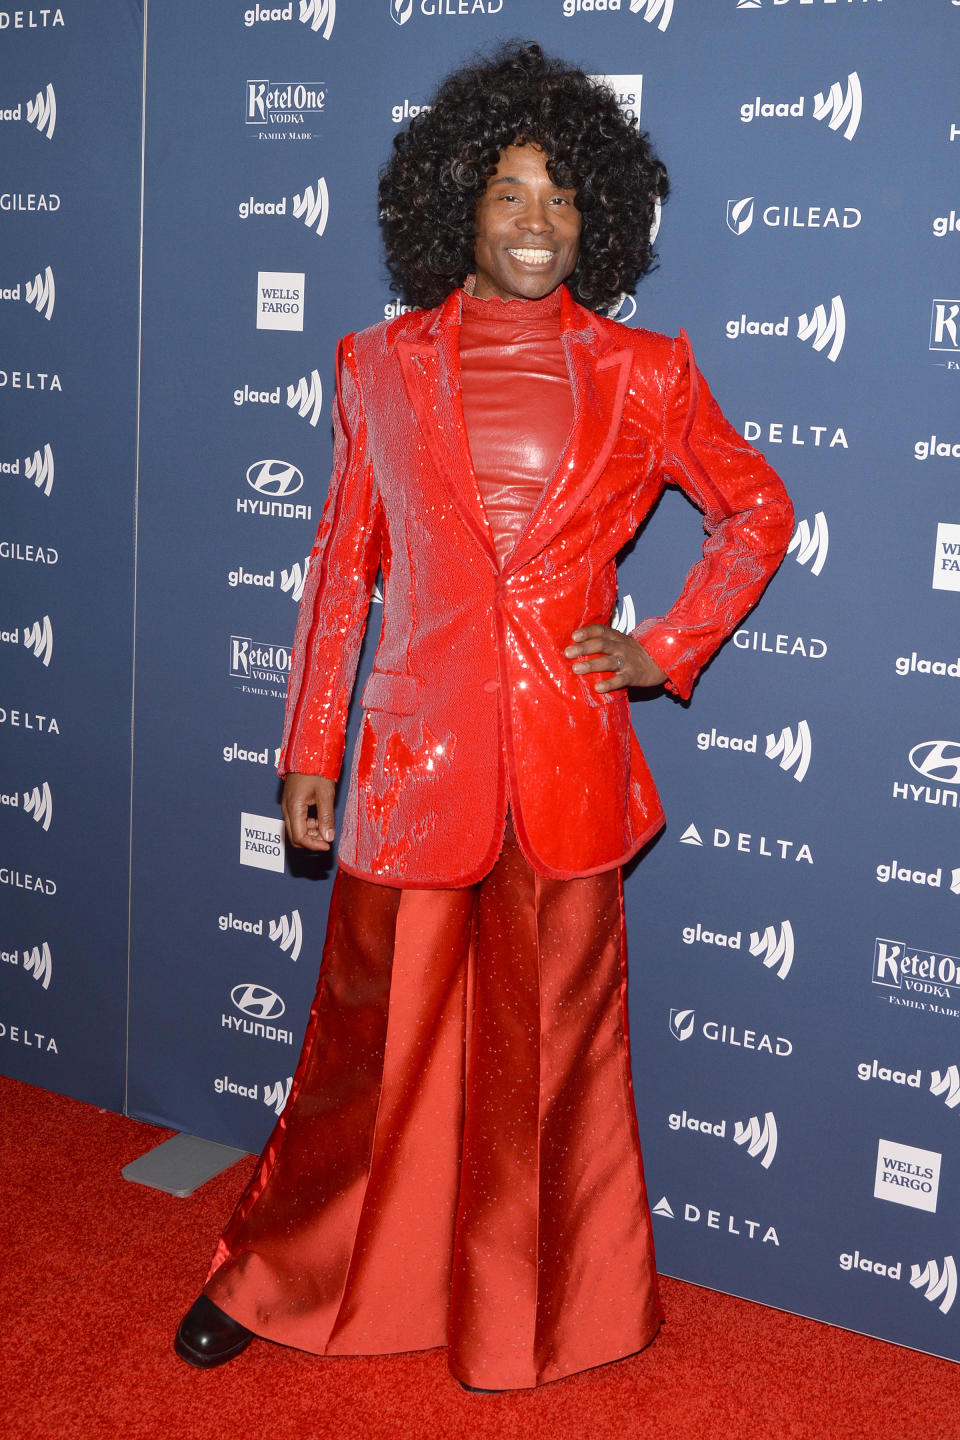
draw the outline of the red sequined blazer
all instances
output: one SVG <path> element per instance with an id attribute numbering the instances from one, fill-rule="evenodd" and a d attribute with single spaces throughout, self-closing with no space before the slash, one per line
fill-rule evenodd
<path id="1" fill-rule="evenodd" d="M 669 676 L 669 689 L 686 698 L 702 665 L 758 598 L 785 552 L 792 528 L 792 506 L 776 474 L 723 417 L 694 364 L 688 340 L 625 327 L 578 306 L 564 289 L 560 326 L 575 406 L 571 436 L 527 525 L 501 570 L 473 473 L 459 397 L 459 291 L 437 309 L 414 311 L 345 338 L 339 347 L 334 470 L 299 611 L 280 770 L 338 777 L 344 750 L 346 717 L 372 585 L 382 566 L 384 611 L 374 668 L 362 692 L 363 721 L 353 760 L 337 857 L 344 870 L 369 879 L 402 886 L 455 887 L 475 882 L 491 868 L 499 851 L 507 803 L 525 856 L 540 873 L 566 879 L 625 863 L 664 823 L 658 795 L 632 728 L 626 690 L 596 695 L 592 676 L 575 675 L 563 652 L 577 626 L 609 622 L 617 597 L 615 556 L 630 540 L 668 482 L 678 484 L 703 513 L 707 541 L 673 608 L 632 632 Z"/>

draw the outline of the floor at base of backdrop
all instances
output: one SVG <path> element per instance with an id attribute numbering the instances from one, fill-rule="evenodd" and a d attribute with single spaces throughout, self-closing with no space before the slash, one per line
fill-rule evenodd
<path id="1" fill-rule="evenodd" d="M 120 1168 L 171 1133 L 0 1077 L 3 1126 L 0 1156 L 0 1432 L 6 1440 L 114 1440 L 423 1440 L 789 1440 L 875 1440 L 897 1434 L 920 1440 L 957 1440 L 960 1435 L 960 1366 L 669 1279 L 662 1282 L 668 1323 L 645 1354 L 528 1392 L 489 1397 L 465 1395 L 448 1374 L 443 1350 L 382 1358 L 320 1359 L 259 1342 L 228 1366 L 203 1374 L 177 1360 L 170 1345 L 176 1322 L 197 1291 L 219 1230 L 254 1162 L 247 1159 L 184 1200 L 122 1181 Z"/>

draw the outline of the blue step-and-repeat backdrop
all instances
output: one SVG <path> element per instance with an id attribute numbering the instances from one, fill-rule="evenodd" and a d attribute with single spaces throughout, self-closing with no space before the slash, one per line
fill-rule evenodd
<path id="1" fill-rule="evenodd" d="M 660 1265 L 666 1273 L 959 1360 L 956 1211 L 960 1200 L 960 248 L 960 106 L 955 88 L 958 0 L 519 0 L 293 0 L 285 5 L 70 0 L 0 10 L 0 839 L 0 1067 L 29 1082 L 230 1144 L 259 1149 L 286 1097 L 317 972 L 331 866 L 284 850 L 274 766 L 293 623 L 328 477 L 334 348 L 339 335 L 398 313 L 380 258 L 374 190 L 393 137 L 451 67 L 502 38 L 526 35 L 610 81 L 668 162 L 673 188 L 660 231 L 661 266 L 619 310 L 624 323 L 690 333 L 699 362 L 730 419 L 781 471 L 798 509 L 791 552 L 762 602 L 706 670 L 691 702 L 638 699 L 633 719 L 665 798 L 669 826 L 627 878 L 634 1074 Z M 617 622 L 625 627 L 668 606 L 702 540 L 697 512 L 670 492 L 622 563 Z M 374 604 L 363 665 L 368 668 L 380 626 Z"/>

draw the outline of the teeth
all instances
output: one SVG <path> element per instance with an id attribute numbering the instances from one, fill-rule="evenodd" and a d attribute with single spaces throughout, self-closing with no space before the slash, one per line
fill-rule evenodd
<path id="1" fill-rule="evenodd" d="M 553 252 L 547 249 L 539 248 L 512 248 L 507 252 L 524 263 L 539 264 L 547 264 L 553 257 Z"/>

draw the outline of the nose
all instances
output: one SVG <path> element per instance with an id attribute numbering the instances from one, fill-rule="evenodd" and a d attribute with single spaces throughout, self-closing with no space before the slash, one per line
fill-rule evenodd
<path id="1" fill-rule="evenodd" d="M 533 202 L 525 210 L 519 220 L 520 227 L 525 229 L 534 236 L 552 232 L 553 228 L 553 219 L 550 207 L 545 203 Z"/>

